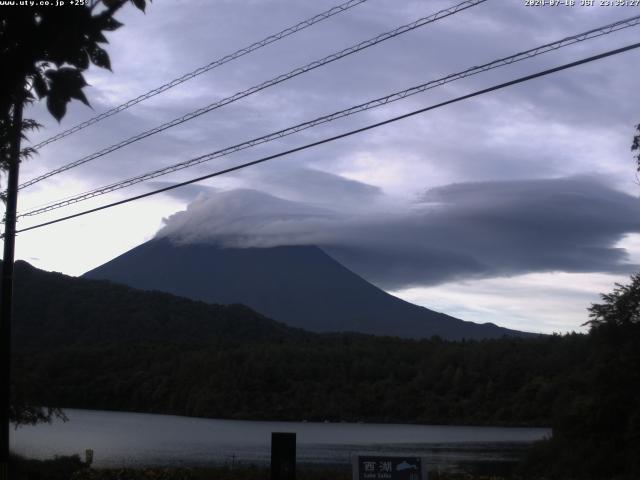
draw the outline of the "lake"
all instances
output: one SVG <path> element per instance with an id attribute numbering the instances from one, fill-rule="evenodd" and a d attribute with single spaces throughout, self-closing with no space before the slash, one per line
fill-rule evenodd
<path id="1" fill-rule="evenodd" d="M 50 425 L 25 426 L 11 432 L 11 449 L 17 453 L 34 458 L 50 458 L 56 455 L 80 454 L 84 459 L 84 451 L 89 448 L 94 450 L 94 465 L 100 467 L 162 465 L 199 465 L 233 463 L 254 464 L 265 464 L 269 463 L 271 432 L 295 432 L 297 436 L 297 456 L 300 463 L 337 465 L 350 463 L 351 454 L 370 454 L 419 455 L 426 457 L 431 465 L 443 467 L 468 463 L 512 461 L 520 456 L 528 444 L 550 435 L 550 430 L 541 428 L 512 428 L 387 424 L 331 423 L 221 420 L 162 415 L 67 409 L 68 422 L 57 421 Z"/>

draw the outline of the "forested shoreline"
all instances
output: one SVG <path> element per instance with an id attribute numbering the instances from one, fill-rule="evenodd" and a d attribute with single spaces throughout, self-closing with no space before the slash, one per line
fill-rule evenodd
<path id="1" fill-rule="evenodd" d="M 576 361 L 585 354 L 585 335 L 579 335 L 450 342 L 439 339 L 411 340 L 349 333 L 315 334 L 282 325 L 239 305 L 211 305 L 157 292 L 146 292 L 103 281 L 87 280 L 41 271 L 21 261 L 17 269 L 14 377 L 25 401 L 38 405 L 161 413 L 220 418 L 352 421 L 549 426 L 555 409 L 565 401 L 558 386 L 576 371 Z"/>
<path id="2" fill-rule="evenodd" d="M 202 347 L 150 344 L 66 349 L 18 354 L 15 360 L 16 375 L 24 377 L 30 387 L 29 397 L 39 404 L 66 407 L 158 413 L 229 419 L 390 422 L 472 425 L 549 426 L 555 414 L 567 401 L 567 392 L 559 386 L 573 382 L 580 389 L 580 379 L 575 377 L 579 355 L 587 348 L 585 337 L 579 335 L 528 340 L 512 339 L 471 342 L 445 342 L 438 339 L 415 341 L 342 334 L 311 336 L 305 339 L 244 342 L 221 341 Z"/>
<path id="3" fill-rule="evenodd" d="M 83 280 L 45 272 L 20 263 L 18 273 L 13 387 L 15 404 L 172 414 L 229 419 L 388 422 L 440 424 L 553 427 L 553 439 L 536 445 L 529 458 L 529 471 L 548 478 L 632 478 L 639 472 L 640 428 L 640 325 L 637 318 L 640 278 L 636 276 L 632 287 L 617 290 L 591 309 L 593 321 L 589 333 L 476 341 L 412 340 L 347 333 L 316 334 L 294 329 L 268 319 L 242 306 L 210 305 L 156 292 L 143 292 L 107 282 Z"/>

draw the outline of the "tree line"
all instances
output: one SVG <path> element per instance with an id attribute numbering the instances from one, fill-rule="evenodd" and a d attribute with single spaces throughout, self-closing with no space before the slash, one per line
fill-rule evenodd
<path id="1" fill-rule="evenodd" d="M 631 286 L 620 286 L 591 309 L 592 319 L 590 333 L 453 342 L 436 338 L 413 340 L 348 333 L 314 334 L 276 323 L 242 306 L 209 305 L 157 292 L 144 292 L 108 282 L 81 279 L 40 271 L 23 262 L 17 264 L 14 395 L 19 402 L 57 407 L 131 411 L 229 419 L 388 422 L 473 425 L 552 426 L 553 438 L 537 445 L 529 457 L 528 472 L 551 478 L 622 478 L 637 478 L 640 468 L 637 453 L 640 449 L 640 358 L 640 277 L 634 277 Z"/>

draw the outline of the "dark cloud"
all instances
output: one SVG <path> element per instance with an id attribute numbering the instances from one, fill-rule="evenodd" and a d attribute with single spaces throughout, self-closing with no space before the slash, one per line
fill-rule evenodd
<path id="1" fill-rule="evenodd" d="M 636 267 L 626 263 L 626 251 L 614 246 L 625 234 L 640 231 L 639 203 L 637 198 L 617 191 L 588 176 L 558 179 L 454 184 L 429 190 L 420 199 L 421 210 L 405 221 L 389 225 L 389 231 L 416 240 L 388 255 L 383 247 L 365 255 L 352 250 L 343 253 L 339 247 L 334 253 L 344 261 L 353 265 L 371 278 L 390 288 L 412 285 L 438 283 L 456 278 L 474 276 L 488 277 L 547 271 L 584 272 L 628 272 Z M 386 275 L 398 268 L 403 275 Z M 381 228 L 381 235 L 390 235 Z"/>
<path id="2" fill-rule="evenodd" d="M 440 110 L 384 129 L 295 155 L 298 162 L 314 168 L 352 174 L 386 189 L 392 175 L 367 176 L 373 165 L 358 166 L 354 160 L 364 153 L 373 157 L 378 171 L 395 164 L 405 167 L 393 188 L 411 190 L 456 181 L 487 180 L 569 175 L 584 168 L 584 155 L 575 144 L 584 144 L 590 151 L 621 130 L 627 137 L 615 140 L 627 154 L 629 129 L 637 121 L 633 104 L 623 93 L 633 91 L 636 63 L 629 61 L 631 53 Z M 127 147 L 70 173 L 82 181 L 78 188 L 92 188 L 222 148 L 344 108 L 616 20 L 623 15 L 615 8 L 525 8 L 521 2 L 485 3 L 296 78 Z M 61 125 L 57 125 L 40 102 L 31 111 L 47 128 L 33 134 L 34 140 L 42 139 L 287 26 L 335 5 L 332 1 L 207 2 L 195 1 L 157 3 L 143 15 L 131 7 L 119 13 L 126 26 L 110 35 L 112 61 L 115 73 L 90 68 L 88 94 L 95 112 L 74 101 Z M 25 164 L 25 179 L 76 159 L 360 41 L 452 5 L 448 0 L 430 2 L 381 0 L 369 2 L 232 63 L 201 76 L 41 151 L 36 161 Z M 457 82 L 384 108 L 280 140 L 273 153 L 458 95 L 624 43 L 637 33 L 629 30 Z M 589 171 L 609 170 L 628 159 L 621 156 L 607 160 L 600 156 L 589 165 Z M 284 161 L 258 172 L 284 175 L 291 164 Z M 186 179 L 215 166 L 208 164 L 182 173 L 179 179 Z M 248 159 L 259 158 L 264 150 L 256 149 L 231 158 Z M 519 135 L 505 134 L 504 125 L 512 125 Z M 259 173 L 250 187 L 262 189 Z M 531 142 L 538 142 L 543 151 L 530 151 Z M 427 172 L 440 178 L 426 185 Z M 60 194 L 51 190 L 52 201 Z"/>
<path id="3" fill-rule="evenodd" d="M 324 248 L 337 259 L 366 278 L 387 289 L 436 284 L 460 278 L 482 278 L 552 271 L 579 272 L 628 272 L 637 267 L 627 262 L 627 252 L 615 246 L 627 233 L 640 232 L 639 202 L 636 197 L 620 192 L 590 176 L 568 178 L 453 184 L 428 190 L 412 205 L 371 207 L 366 214 L 350 208 L 321 208 L 308 203 L 287 200 L 253 190 L 234 190 L 199 198 L 184 211 L 169 217 L 159 235 L 172 237 L 182 242 L 213 242 L 229 247 L 265 247 L 279 245 L 315 244 Z M 363 190 L 362 185 L 351 185 L 356 195 Z M 330 179 L 319 174 L 319 182 L 331 183 Z"/>

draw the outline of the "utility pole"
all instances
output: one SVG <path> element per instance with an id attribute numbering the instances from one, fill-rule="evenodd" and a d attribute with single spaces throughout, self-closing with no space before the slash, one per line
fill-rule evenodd
<path id="1" fill-rule="evenodd" d="M 16 220 L 22 125 L 23 99 L 21 95 L 16 97 L 14 101 L 10 140 L 9 162 L 5 219 L 4 244 L 1 291 L 0 342 L 1 372 L 0 383 L 1 387 L 0 412 L 0 480 L 9 480 L 9 442 L 10 420 L 11 372 L 11 358 L 12 354 L 11 340 L 12 302 Z"/>

